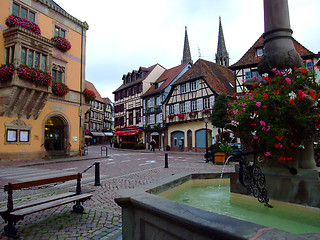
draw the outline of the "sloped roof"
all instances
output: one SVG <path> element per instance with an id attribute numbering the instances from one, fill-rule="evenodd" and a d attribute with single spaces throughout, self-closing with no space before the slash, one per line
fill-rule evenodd
<path id="1" fill-rule="evenodd" d="M 86 80 L 85 81 L 85 88 L 94 92 L 96 96 L 96 100 L 95 98 L 96 101 L 104 102 L 104 101 L 99 93 L 95 87 L 94 84 Z"/>
<path id="2" fill-rule="evenodd" d="M 231 96 L 234 92 L 234 86 L 233 88 L 234 80 L 234 75 L 232 71 L 226 67 L 203 59 L 198 59 L 194 65 L 176 81 L 173 85 L 181 84 L 188 81 L 197 79 L 202 78 L 206 81 L 210 88 L 218 94 L 225 93 Z"/>
<path id="3" fill-rule="evenodd" d="M 254 65 L 258 64 L 258 63 L 262 57 L 263 56 L 256 56 L 256 49 L 258 48 L 262 48 L 264 45 L 264 39 L 262 34 L 260 37 L 246 53 L 241 57 L 239 61 L 238 61 L 229 67 L 232 69 L 237 69 L 244 66 Z M 293 43 L 296 50 L 303 59 L 304 55 L 306 57 L 314 54 L 314 53 L 310 51 L 293 38 Z"/>
<path id="4" fill-rule="evenodd" d="M 138 69 L 144 69 L 142 70 L 147 72 L 144 76 L 144 77 L 135 81 L 125 84 L 123 84 L 118 88 L 114 91 L 113 90 L 113 94 L 123 89 L 125 89 L 132 86 L 136 85 L 137 83 L 141 83 L 142 81 L 146 79 L 150 72 L 158 65 L 160 64 L 155 64 L 149 67 L 150 68 L 145 68 L 141 67 Z"/>
<path id="5" fill-rule="evenodd" d="M 156 90 L 155 85 L 156 84 L 151 85 L 151 86 L 147 91 L 146 93 L 141 96 L 142 97 L 144 97 L 155 94 L 160 92 L 168 86 L 174 79 L 189 63 L 184 63 L 180 65 L 167 70 L 154 82 L 159 84 L 159 83 L 163 82 Z"/>

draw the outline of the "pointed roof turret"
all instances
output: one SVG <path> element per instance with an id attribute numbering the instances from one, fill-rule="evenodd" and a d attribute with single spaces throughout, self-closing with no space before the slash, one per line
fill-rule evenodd
<path id="1" fill-rule="evenodd" d="M 229 55 L 226 49 L 225 41 L 224 37 L 223 32 L 221 21 L 221 17 L 219 15 L 219 28 L 218 43 L 216 57 L 216 63 L 222 65 L 226 66 L 227 68 L 229 65 Z"/>
<path id="2" fill-rule="evenodd" d="M 188 63 L 188 62 L 193 63 L 191 56 L 191 54 L 189 44 L 187 30 L 187 26 L 185 26 L 185 37 L 184 42 L 183 57 L 181 63 L 181 64 Z"/>

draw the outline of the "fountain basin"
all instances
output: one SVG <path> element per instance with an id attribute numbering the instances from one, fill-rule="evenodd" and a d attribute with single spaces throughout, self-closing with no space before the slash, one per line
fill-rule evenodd
<path id="1" fill-rule="evenodd" d="M 138 239 L 159 240 L 195 239 L 199 240 L 220 239 L 319 239 L 320 235 L 316 233 L 308 234 L 293 234 L 277 229 L 264 226 L 215 213 L 202 210 L 155 195 L 194 179 L 206 179 L 219 178 L 220 174 L 207 173 L 209 174 L 181 174 L 173 176 L 151 184 L 132 189 L 127 189 L 119 191 L 115 202 L 122 207 L 122 223 L 123 239 L 126 240 Z M 223 178 L 229 178 L 230 174 L 225 172 Z"/>

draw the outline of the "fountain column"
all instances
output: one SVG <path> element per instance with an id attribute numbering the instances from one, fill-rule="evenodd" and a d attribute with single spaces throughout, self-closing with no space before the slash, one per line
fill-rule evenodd
<path id="1" fill-rule="evenodd" d="M 301 67 L 303 62 L 300 56 L 295 49 L 292 39 L 292 31 L 290 25 L 288 2 L 287 0 L 264 0 L 264 26 L 265 30 L 263 35 L 265 40 L 264 43 L 264 56 L 260 61 L 258 65 L 258 70 L 260 75 L 267 73 L 271 73 L 271 69 L 276 68 L 280 70 L 285 69 L 297 67 Z"/>

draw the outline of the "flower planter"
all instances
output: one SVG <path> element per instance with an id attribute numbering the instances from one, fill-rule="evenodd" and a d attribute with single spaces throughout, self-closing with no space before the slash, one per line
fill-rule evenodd
<path id="1" fill-rule="evenodd" d="M 51 39 L 54 43 L 56 48 L 60 49 L 61 51 L 65 52 L 71 49 L 71 43 L 69 41 L 62 37 L 54 37 Z"/>
<path id="2" fill-rule="evenodd" d="M 219 164 L 223 165 L 225 162 L 225 153 L 223 152 L 218 152 L 214 154 L 214 160 L 215 164 Z"/>

